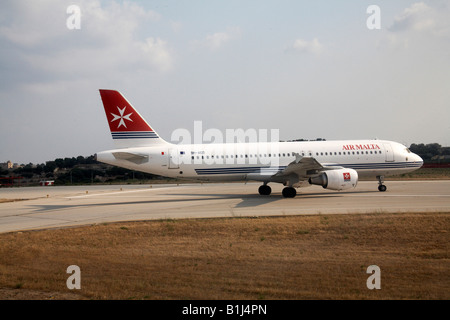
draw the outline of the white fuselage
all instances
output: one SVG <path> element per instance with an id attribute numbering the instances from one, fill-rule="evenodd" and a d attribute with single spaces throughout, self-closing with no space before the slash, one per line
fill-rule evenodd
<path id="1" fill-rule="evenodd" d="M 97 160 L 105 163 L 130 169 L 167 177 L 218 181 L 251 180 L 269 182 L 272 175 L 286 168 L 297 156 L 312 157 L 322 164 L 328 166 L 335 166 L 353 169 L 357 171 L 360 178 L 373 178 L 406 173 L 420 168 L 423 163 L 421 158 L 407 149 L 404 145 L 395 142 L 382 140 L 347 140 L 343 141 L 319 141 L 221 144 L 193 144 L 187 145 L 161 144 L 150 147 L 140 147 L 110 150 L 98 153 Z M 145 157 L 145 161 L 129 161 L 116 155 L 123 152 L 141 155 Z"/>

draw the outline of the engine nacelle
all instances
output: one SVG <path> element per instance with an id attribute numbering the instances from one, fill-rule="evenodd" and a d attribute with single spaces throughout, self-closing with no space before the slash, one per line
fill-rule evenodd
<path id="1" fill-rule="evenodd" d="M 338 190 L 338 191 L 356 187 L 358 180 L 358 174 L 355 170 L 351 169 L 335 169 L 321 172 L 318 176 L 313 177 L 309 178 L 309 184 L 320 185 L 325 189 Z"/>

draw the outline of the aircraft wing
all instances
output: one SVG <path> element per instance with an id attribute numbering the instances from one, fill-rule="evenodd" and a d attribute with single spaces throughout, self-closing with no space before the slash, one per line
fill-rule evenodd
<path id="1" fill-rule="evenodd" d="M 333 166 L 324 166 L 320 163 L 313 157 L 304 157 L 299 154 L 295 153 L 296 159 L 287 166 L 284 170 L 280 171 L 273 175 L 271 180 L 278 182 L 283 181 L 290 181 L 292 186 L 302 182 L 310 177 L 316 175 L 320 171 L 339 169 L 343 167 Z"/>

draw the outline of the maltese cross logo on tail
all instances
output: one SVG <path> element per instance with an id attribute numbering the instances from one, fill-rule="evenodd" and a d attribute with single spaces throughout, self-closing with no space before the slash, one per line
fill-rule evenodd
<path id="1" fill-rule="evenodd" d="M 349 172 L 345 172 L 344 174 L 343 172 L 344 181 L 350 181 L 351 179 L 350 173 Z"/>
<path id="2" fill-rule="evenodd" d="M 120 119 L 117 129 L 119 129 L 122 125 L 126 128 L 127 128 L 126 124 L 124 120 L 124 119 L 133 122 L 133 120 L 129 117 L 134 113 L 130 113 L 126 115 L 124 115 L 126 107 L 126 106 L 122 109 L 120 109 L 117 105 L 117 108 L 119 112 L 120 115 L 117 115 L 113 113 L 110 114 L 115 118 L 110 121 L 112 122 L 116 121 Z"/>

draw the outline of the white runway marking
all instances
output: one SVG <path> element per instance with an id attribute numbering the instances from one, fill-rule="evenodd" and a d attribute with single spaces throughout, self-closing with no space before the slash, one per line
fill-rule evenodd
<path id="1" fill-rule="evenodd" d="M 159 187 L 154 188 L 142 189 L 137 190 L 121 191 L 119 190 L 114 192 L 104 193 L 100 193 L 88 194 L 79 196 L 75 196 L 63 197 L 66 199 L 78 199 L 91 197 L 95 197 L 113 195 L 118 195 L 132 193 L 146 192 L 155 191 L 166 189 L 175 188 L 173 187 Z"/>

